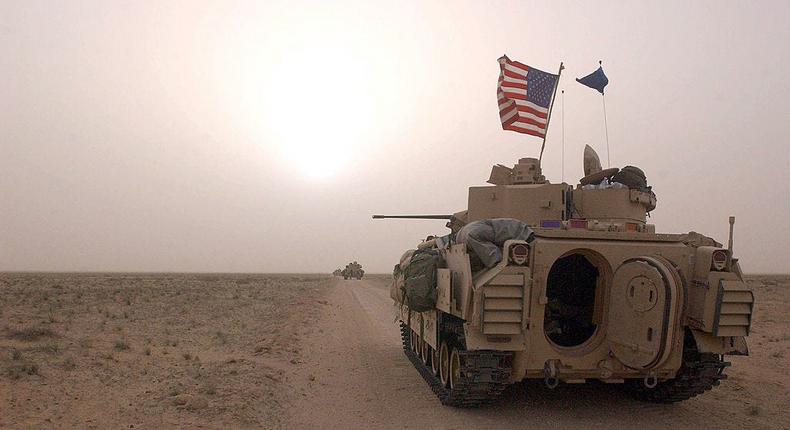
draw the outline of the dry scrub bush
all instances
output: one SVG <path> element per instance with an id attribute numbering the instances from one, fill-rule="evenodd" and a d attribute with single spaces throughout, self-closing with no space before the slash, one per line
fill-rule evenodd
<path id="1" fill-rule="evenodd" d="M 76 365 L 72 357 L 66 357 L 62 364 L 63 369 L 68 371 L 72 370 L 76 368 Z"/>
<path id="2" fill-rule="evenodd" d="M 60 349 L 59 345 L 53 342 L 50 342 L 46 344 L 38 347 L 37 350 L 43 352 L 55 355 L 59 353 Z"/>
<path id="3" fill-rule="evenodd" d="M 39 367 L 35 364 L 25 363 L 23 364 L 16 364 L 9 366 L 6 370 L 6 375 L 11 379 L 15 380 L 21 378 L 24 374 L 31 375 L 39 375 Z"/>
<path id="4" fill-rule="evenodd" d="M 37 327 L 26 327 L 28 328 L 16 329 L 7 329 L 7 337 L 12 339 L 24 341 L 34 341 L 43 338 L 48 338 L 55 337 L 55 333 L 49 328 Z"/>

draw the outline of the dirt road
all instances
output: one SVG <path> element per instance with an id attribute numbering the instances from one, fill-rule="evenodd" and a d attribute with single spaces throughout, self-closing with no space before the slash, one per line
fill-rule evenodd
<path id="1" fill-rule="evenodd" d="M 470 410 L 456 409 L 442 406 L 403 354 L 385 279 L 358 281 L 339 281 L 328 297 L 329 305 L 319 323 L 322 329 L 305 340 L 304 361 L 293 381 L 301 396 L 291 407 L 286 427 L 301 428 L 469 428 L 581 428 L 789 428 L 790 422 L 787 410 L 787 373 L 784 356 L 769 360 L 767 353 L 760 352 L 754 357 L 733 359 L 730 379 L 706 395 L 675 405 L 660 405 L 641 403 L 631 399 L 615 387 L 602 385 L 562 386 L 550 391 L 538 383 L 512 386 L 496 404 L 486 408 Z M 787 305 L 780 305 L 779 312 L 782 324 L 778 329 L 786 329 Z M 752 343 L 761 343 L 759 334 L 751 339 Z M 771 361 L 770 367 L 763 364 L 761 360 Z"/>

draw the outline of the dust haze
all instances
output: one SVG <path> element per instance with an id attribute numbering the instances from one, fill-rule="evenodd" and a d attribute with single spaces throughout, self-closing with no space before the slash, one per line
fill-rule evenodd
<path id="1" fill-rule="evenodd" d="M 610 3 L 606 5 L 517 2 L 484 3 L 366 2 L 233 2 L 0 2 L 0 270 L 89 271 L 327 272 L 356 258 L 371 272 L 389 272 L 401 252 L 428 234 L 446 231 L 441 221 L 371 221 L 372 213 L 451 213 L 466 208 L 466 187 L 485 183 L 491 165 L 539 154 L 540 139 L 501 131 L 495 99 L 496 59 L 503 54 L 550 72 L 566 62 L 559 88 L 564 90 L 565 164 L 562 178 L 561 104 L 557 104 L 548 133 L 543 169 L 549 181 L 575 183 L 582 175 L 582 148 L 589 143 L 606 159 L 601 96 L 573 81 L 603 64 L 610 80 L 606 96 L 612 166 L 641 166 L 659 199 L 651 218 L 660 233 L 695 230 L 726 242 L 727 216 L 737 215 L 735 249 L 746 272 L 787 272 L 790 202 L 781 191 L 790 178 L 787 121 L 790 111 L 788 2 L 697 2 Z"/>

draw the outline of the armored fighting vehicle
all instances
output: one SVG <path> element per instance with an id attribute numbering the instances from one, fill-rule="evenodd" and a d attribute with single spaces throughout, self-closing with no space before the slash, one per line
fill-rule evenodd
<path id="1" fill-rule="evenodd" d="M 467 210 L 450 215 L 373 216 L 377 218 L 447 218 L 450 235 L 429 238 L 404 254 L 395 270 L 391 291 L 407 356 L 444 405 L 471 407 L 490 402 L 509 385 L 523 380 L 541 379 L 549 388 L 595 380 L 621 385 L 637 399 L 665 404 L 688 399 L 716 386 L 725 377 L 726 355 L 748 355 L 746 340 L 751 328 L 754 299 L 732 250 L 734 217 L 730 217 L 730 233 L 728 247 L 698 233 L 674 234 L 657 233 L 646 217 L 658 202 L 642 171 L 634 167 L 603 169 L 591 148 L 585 154 L 585 175 L 576 186 L 549 183 L 542 174 L 538 159 L 523 158 L 512 168 L 494 165 L 487 186 L 469 187 Z"/>
<path id="2" fill-rule="evenodd" d="M 344 279 L 356 279 L 358 280 L 362 278 L 364 274 L 362 267 L 356 260 L 351 263 L 347 264 L 345 268 L 343 269 L 341 273 Z"/>

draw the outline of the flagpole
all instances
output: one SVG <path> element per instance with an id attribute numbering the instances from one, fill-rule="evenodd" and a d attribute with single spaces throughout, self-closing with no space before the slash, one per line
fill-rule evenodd
<path id="1" fill-rule="evenodd" d="M 602 95 L 603 107 L 604 114 L 605 130 L 605 134 L 607 150 L 607 158 L 608 168 L 611 168 L 610 155 L 609 143 L 608 132 L 607 116 L 606 112 L 605 97 L 606 96 Z"/>
<path id="2" fill-rule="evenodd" d="M 564 182 L 564 164 L 565 142 L 565 133 L 564 110 L 564 89 L 561 92 L 561 113 L 562 135 L 562 159 L 561 176 L 561 182 Z"/>
<path id="3" fill-rule="evenodd" d="M 546 127 L 546 131 L 544 134 L 539 159 L 539 166 L 542 161 L 542 156 L 545 148 L 546 136 L 548 131 L 549 123 L 551 118 L 551 114 L 556 94 L 556 90 L 559 84 L 560 78 L 561 73 L 564 68 L 563 64 L 561 61 L 559 68 L 557 76 L 557 80 L 553 91 L 548 113 L 547 118 Z"/>
<path id="4" fill-rule="evenodd" d="M 609 144 L 608 129 L 608 125 L 604 93 L 602 91 L 602 100 L 604 117 L 605 127 L 605 135 L 607 151 L 607 167 L 611 169 L 610 154 Z M 603 61 L 599 60 L 599 65 L 602 66 L 602 62 Z"/>

